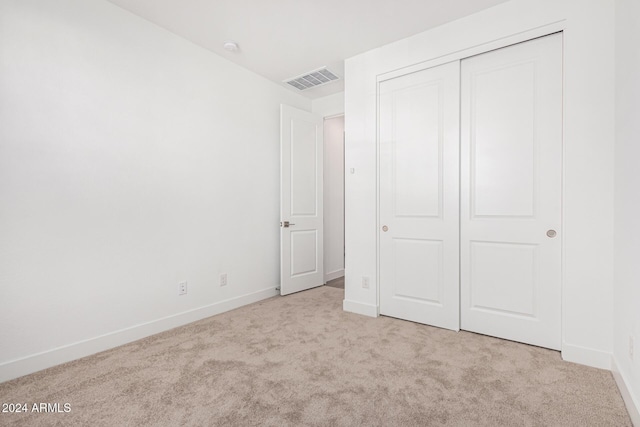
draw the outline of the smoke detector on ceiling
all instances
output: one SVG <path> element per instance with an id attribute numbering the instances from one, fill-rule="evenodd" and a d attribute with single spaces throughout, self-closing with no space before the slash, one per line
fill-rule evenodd
<path id="1" fill-rule="evenodd" d="M 308 89 L 326 84 L 339 79 L 337 75 L 330 71 L 325 67 L 323 67 L 299 76 L 284 80 L 284 82 L 302 91 Z"/>
<path id="2" fill-rule="evenodd" d="M 225 41 L 223 45 L 224 49 L 228 50 L 226 51 L 234 52 L 238 51 L 239 48 L 237 43 L 233 41 Z"/>

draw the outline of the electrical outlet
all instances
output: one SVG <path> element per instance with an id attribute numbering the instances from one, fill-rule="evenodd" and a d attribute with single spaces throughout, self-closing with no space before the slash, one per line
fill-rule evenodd
<path id="1" fill-rule="evenodd" d="M 187 293 L 187 283 L 185 280 L 184 282 L 180 282 L 178 285 L 178 295 L 186 295 Z"/>
<path id="2" fill-rule="evenodd" d="M 367 289 L 369 289 L 369 277 L 365 276 L 363 276 L 362 279 L 362 288 Z"/>
<path id="3" fill-rule="evenodd" d="M 224 273 L 220 275 L 220 286 L 226 286 L 227 284 L 227 275 L 228 274 Z"/>
<path id="4" fill-rule="evenodd" d="M 634 358 L 634 341 L 633 336 L 629 336 L 629 356 L 632 361 Z"/>

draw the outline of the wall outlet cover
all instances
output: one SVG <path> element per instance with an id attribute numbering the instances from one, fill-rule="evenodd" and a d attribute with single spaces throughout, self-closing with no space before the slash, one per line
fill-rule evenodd
<path id="1" fill-rule="evenodd" d="M 186 281 L 182 282 L 181 281 L 178 285 L 178 295 L 186 295 L 188 290 Z"/>

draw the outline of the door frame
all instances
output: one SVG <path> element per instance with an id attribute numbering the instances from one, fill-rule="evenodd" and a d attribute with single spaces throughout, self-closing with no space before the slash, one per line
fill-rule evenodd
<path id="1" fill-rule="evenodd" d="M 380 207 L 380 168 L 381 164 L 380 157 L 380 86 L 382 82 L 416 72 L 448 63 L 456 60 L 460 61 L 467 58 L 520 43 L 558 33 L 563 34 L 562 43 L 564 47 L 564 32 L 566 28 L 565 20 L 536 28 L 480 45 L 443 55 L 432 60 L 424 61 L 377 75 L 376 82 L 376 191 L 376 277 L 380 279 L 380 236 L 381 230 Z M 564 342 L 565 318 L 564 312 L 565 298 L 564 286 L 565 280 L 565 233 L 560 233 L 561 257 L 560 261 L 561 275 L 560 283 L 561 291 L 561 320 L 560 327 L 561 341 Z M 565 105 L 563 96 L 562 113 L 562 154 L 561 165 L 562 171 L 561 198 L 563 202 L 565 191 L 565 158 L 564 153 Z M 375 294 L 376 300 L 376 316 L 380 316 L 380 282 L 378 281 Z M 565 231 L 564 203 L 561 203 L 561 229 Z M 563 89 L 565 86 L 564 73 L 562 77 Z M 562 60 L 562 68 L 564 71 L 564 54 Z"/>

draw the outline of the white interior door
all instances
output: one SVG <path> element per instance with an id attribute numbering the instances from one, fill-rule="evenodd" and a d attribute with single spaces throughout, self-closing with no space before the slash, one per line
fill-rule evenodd
<path id="1" fill-rule="evenodd" d="M 285 105 L 281 105 L 281 285 L 281 296 L 312 288 L 324 284 L 323 249 L 323 118 L 317 115 Z"/>
<path id="2" fill-rule="evenodd" d="M 461 329 L 555 349 L 561 349 L 561 211 L 562 107 L 562 36 L 558 34 L 497 50 L 463 60 L 461 68 Z"/>
<path id="3" fill-rule="evenodd" d="M 459 329 L 459 151 L 459 65 L 457 61 L 382 82 L 380 86 L 380 113 L 379 132 L 380 154 L 380 314 L 455 330 Z"/>

